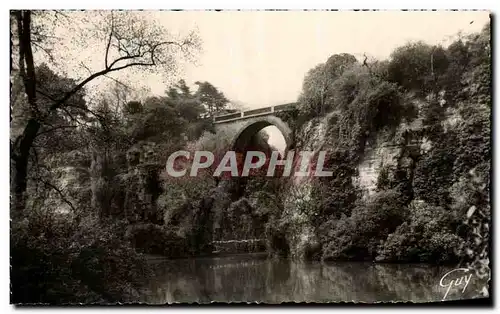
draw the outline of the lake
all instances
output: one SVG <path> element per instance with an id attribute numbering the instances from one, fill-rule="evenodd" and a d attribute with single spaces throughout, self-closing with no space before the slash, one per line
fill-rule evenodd
<path id="1" fill-rule="evenodd" d="M 445 287 L 440 286 L 441 278 L 456 267 L 415 264 L 379 264 L 359 262 L 337 262 L 333 263 L 311 262 L 297 262 L 286 259 L 268 259 L 266 254 L 257 253 L 226 256 L 171 260 L 152 258 L 150 263 L 155 272 L 156 276 L 143 292 L 141 302 L 152 304 L 181 303 L 240 302 L 279 303 L 284 302 L 339 302 L 343 301 L 366 302 L 383 302 L 400 301 L 425 302 L 442 300 L 446 293 L 449 280 L 455 280 L 445 300 L 480 297 L 479 292 L 484 282 L 472 275 L 464 292 L 465 280 L 458 285 L 458 278 L 463 275 L 459 272 L 454 272 L 448 275 L 443 283 Z"/>

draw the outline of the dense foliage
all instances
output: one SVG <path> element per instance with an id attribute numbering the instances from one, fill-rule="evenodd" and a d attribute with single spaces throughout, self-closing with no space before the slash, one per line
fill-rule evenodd
<path id="1" fill-rule="evenodd" d="M 98 97 L 91 97 L 92 91 L 46 64 L 35 64 L 27 51 L 20 52 L 21 67 L 13 69 L 11 76 L 11 143 L 14 203 L 11 210 L 11 260 L 12 302 L 44 303 L 107 302 L 135 301 L 150 273 L 146 261 L 149 254 L 178 258 L 213 254 L 213 241 L 240 239 L 264 240 L 268 253 L 308 259 L 446 263 L 461 262 L 477 268 L 480 275 L 487 273 L 490 214 L 489 198 L 491 150 L 490 26 L 479 33 L 462 38 L 445 47 L 428 45 L 422 42 L 410 43 L 396 49 L 388 60 L 361 63 L 351 54 L 337 54 L 307 72 L 296 110 L 277 113 L 293 130 L 292 150 L 327 150 L 325 168 L 332 171 L 334 176 L 298 181 L 282 176 L 280 167 L 273 178 L 265 177 L 266 167 L 252 172 L 250 177 L 234 179 L 212 177 L 214 168 L 233 143 L 233 131 L 214 133 L 213 117 L 225 111 L 229 100 L 210 82 L 195 82 L 191 88 L 184 79 L 167 86 L 164 95 L 141 97 L 125 84 L 118 82 Z M 181 149 L 191 152 L 191 157 L 182 161 L 189 172 L 195 150 L 211 151 L 216 156 L 214 166 L 201 170 L 199 176 L 171 177 L 165 173 L 165 163 L 171 153 Z M 159 35 L 135 28 L 135 23 L 129 26 L 135 38 L 113 38 L 124 31 L 111 33 L 110 40 L 128 41 L 128 47 L 118 49 L 117 58 L 133 59 L 130 49 L 144 52 Z M 370 152 L 379 163 L 371 192 L 360 183 L 365 171 L 362 166 Z M 274 148 L 268 144 L 264 133 L 256 133 L 245 145 L 239 156 L 244 156 L 246 150 L 259 150 L 269 155 Z M 30 15 L 24 12 L 14 18 L 19 28 L 30 27 Z M 116 70 L 106 53 L 106 67 L 101 76 Z M 20 46 L 30 44 L 24 33 L 19 31 Z M 175 64 L 166 50 L 163 61 Z M 392 155 L 386 153 L 384 143 L 394 148 Z"/>
<path id="2" fill-rule="evenodd" d="M 202 84 L 210 87 L 209 92 L 190 91 L 183 80 L 168 89 L 167 95 L 120 103 L 116 95 L 110 94 L 95 103 L 86 103 L 83 91 L 72 98 L 76 105 L 51 118 L 50 126 L 42 128 L 35 142 L 35 157 L 30 164 L 28 209 L 20 213 L 13 212 L 12 231 L 12 264 L 13 302 L 33 303 L 124 302 L 137 300 L 138 293 L 150 274 L 143 253 L 177 257 L 204 254 L 210 239 L 207 216 L 209 187 L 214 185 L 213 179 L 205 184 L 206 189 L 197 189 L 201 181 L 187 183 L 186 190 L 198 192 L 197 196 L 182 201 L 178 192 L 173 195 L 168 193 L 181 186 L 160 176 L 168 155 L 205 134 L 212 134 L 212 113 L 208 109 L 214 107 L 209 93 L 213 91 L 218 110 L 224 109 L 223 95 L 207 81 Z M 41 88 L 55 97 L 71 87 L 72 81 L 54 73 L 44 64 L 36 69 L 39 78 L 52 76 L 39 82 Z M 26 110 L 22 90 L 13 88 L 22 95 L 14 95 L 12 131 L 14 137 L 24 123 Z M 191 213 L 182 224 L 174 222 L 170 208 L 180 211 L 182 216 Z"/>
<path id="3" fill-rule="evenodd" d="M 295 121 L 308 117 L 297 126 L 304 130 L 297 140 L 303 147 L 311 141 L 308 137 L 316 124 L 327 125 L 322 148 L 328 150 L 327 166 L 335 175 L 331 178 L 321 178 L 311 182 L 311 199 L 302 211 L 310 218 L 322 247 L 322 259 L 358 259 L 405 262 L 456 262 L 464 260 L 470 242 L 470 227 L 465 216 L 471 206 L 477 211 L 477 204 L 465 201 L 461 194 L 468 179 L 477 181 L 477 193 L 488 193 L 491 156 L 490 130 L 491 105 L 489 24 L 481 32 L 456 41 L 448 47 L 433 46 L 420 42 L 410 43 L 395 50 L 388 61 L 359 64 L 353 56 L 335 55 L 330 58 L 337 70 L 325 71 L 327 65 L 319 65 L 307 74 Z M 368 149 L 382 151 L 380 147 L 388 144 L 398 148 L 391 158 L 374 155 L 380 164 L 374 191 L 369 195 L 362 191 L 358 179 L 364 169 L 360 167 Z M 489 214 L 489 205 L 481 198 L 481 218 Z M 302 226 L 295 230 L 300 233 Z"/>

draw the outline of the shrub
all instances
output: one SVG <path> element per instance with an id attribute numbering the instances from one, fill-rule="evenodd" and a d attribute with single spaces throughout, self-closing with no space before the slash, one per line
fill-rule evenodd
<path id="1" fill-rule="evenodd" d="M 449 62 L 446 53 L 442 47 L 432 46 L 426 44 L 422 42 L 413 42 L 397 48 L 391 55 L 390 61 L 388 65 L 388 77 L 389 81 L 397 83 L 406 89 L 412 91 L 417 91 L 424 95 L 432 90 L 436 87 L 435 83 L 438 77 L 444 74 L 448 67 Z"/>
<path id="2" fill-rule="evenodd" d="M 357 61 L 355 57 L 349 54 L 337 54 L 330 57 L 325 64 L 320 64 L 308 71 L 304 79 L 301 96 L 299 98 L 301 115 L 311 118 L 317 116 L 322 116 L 326 113 L 334 109 L 339 106 L 333 96 L 334 88 L 333 83 L 349 68 L 357 64 Z"/>
<path id="3" fill-rule="evenodd" d="M 347 259 L 364 260 L 372 260 L 375 258 L 377 247 L 383 239 L 384 239 L 402 223 L 407 213 L 400 201 L 400 194 L 394 191 L 389 190 L 378 193 L 364 203 L 355 207 L 349 217 L 343 215 L 340 219 L 329 221 L 320 228 L 327 234 L 322 237 L 323 247 L 323 260 Z"/>
<path id="4" fill-rule="evenodd" d="M 359 190 L 353 184 L 352 177 L 356 175 L 356 168 L 350 165 L 350 153 L 346 151 L 335 151 L 330 154 L 325 162 L 325 166 L 333 172 L 333 177 L 317 178 L 313 183 L 313 187 L 311 195 L 315 202 L 315 211 L 320 215 L 320 219 L 326 216 L 332 215 L 337 219 L 343 214 L 349 215 L 350 214 L 356 200 L 359 196 Z"/>
<path id="5" fill-rule="evenodd" d="M 143 224 L 140 224 L 129 226 L 126 235 L 126 239 L 131 242 L 132 246 L 139 251 L 148 254 L 162 255 L 171 258 L 176 258 L 188 256 L 191 253 L 188 248 L 187 239 L 173 232 L 168 230 L 163 226 L 150 223 Z"/>
<path id="6" fill-rule="evenodd" d="M 53 304 L 103 302 L 131 302 L 137 299 L 138 291 L 150 275 L 144 256 L 136 253 L 122 237 L 124 228 L 121 223 L 106 224 L 105 222 L 99 224 L 97 219 L 89 217 L 85 219 L 74 219 L 50 213 L 31 213 L 27 216 L 17 218 L 12 222 L 11 235 L 11 278 L 12 290 L 11 303 L 44 303 Z"/>
<path id="7" fill-rule="evenodd" d="M 432 150 L 421 157 L 416 166 L 414 180 L 413 184 L 416 198 L 423 200 L 433 205 L 446 206 L 450 204 L 449 189 L 453 183 L 453 167 L 456 157 L 454 148 L 450 146 L 456 145 L 456 141 L 452 140 L 451 132 L 448 132 L 448 136 L 443 143 L 436 143 Z"/>
<path id="8" fill-rule="evenodd" d="M 403 223 L 392 233 L 387 238 L 377 251 L 377 260 L 382 261 L 415 262 L 430 262 L 435 263 L 456 261 L 459 256 L 459 249 L 463 240 L 454 232 L 458 221 L 454 213 L 439 206 L 433 206 L 421 201 L 413 201 L 409 207 L 409 219 Z"/>

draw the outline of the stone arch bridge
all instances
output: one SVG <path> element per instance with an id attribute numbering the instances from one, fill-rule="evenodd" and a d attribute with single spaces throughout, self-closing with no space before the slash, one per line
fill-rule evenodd
<path id="1" fill-rule="evenodd" d="M 251 140 L 254 135 L 267 126 L 274 126 L 278 128 L 284 137 L 286 144 L 286 151 L 292 146 L 292 131 L 289 125 L 278 116 L 277 113 L 294 109 L 297 103 L 288 103 L 280 105 L 255 109 L 222 115 L 214 117 L 215 132 L 225 131 L 229 134 L 234 134 L 232 137 L 232 149 L 236 150 L 243 149 Z"/>

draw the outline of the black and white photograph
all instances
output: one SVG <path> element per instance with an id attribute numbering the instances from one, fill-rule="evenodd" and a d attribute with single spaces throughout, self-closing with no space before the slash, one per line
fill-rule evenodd
<path id="1" fill-rule="evenodd" d="M 313 303 L 322 304 L 441 303 L 491 298 L 492 174 L 492 12 L 483 10 L 57 10 L 10 9 L 10 33 L 10 234 L 10 304 L 34 306 L 91 305 L 254 304 Z"/>

